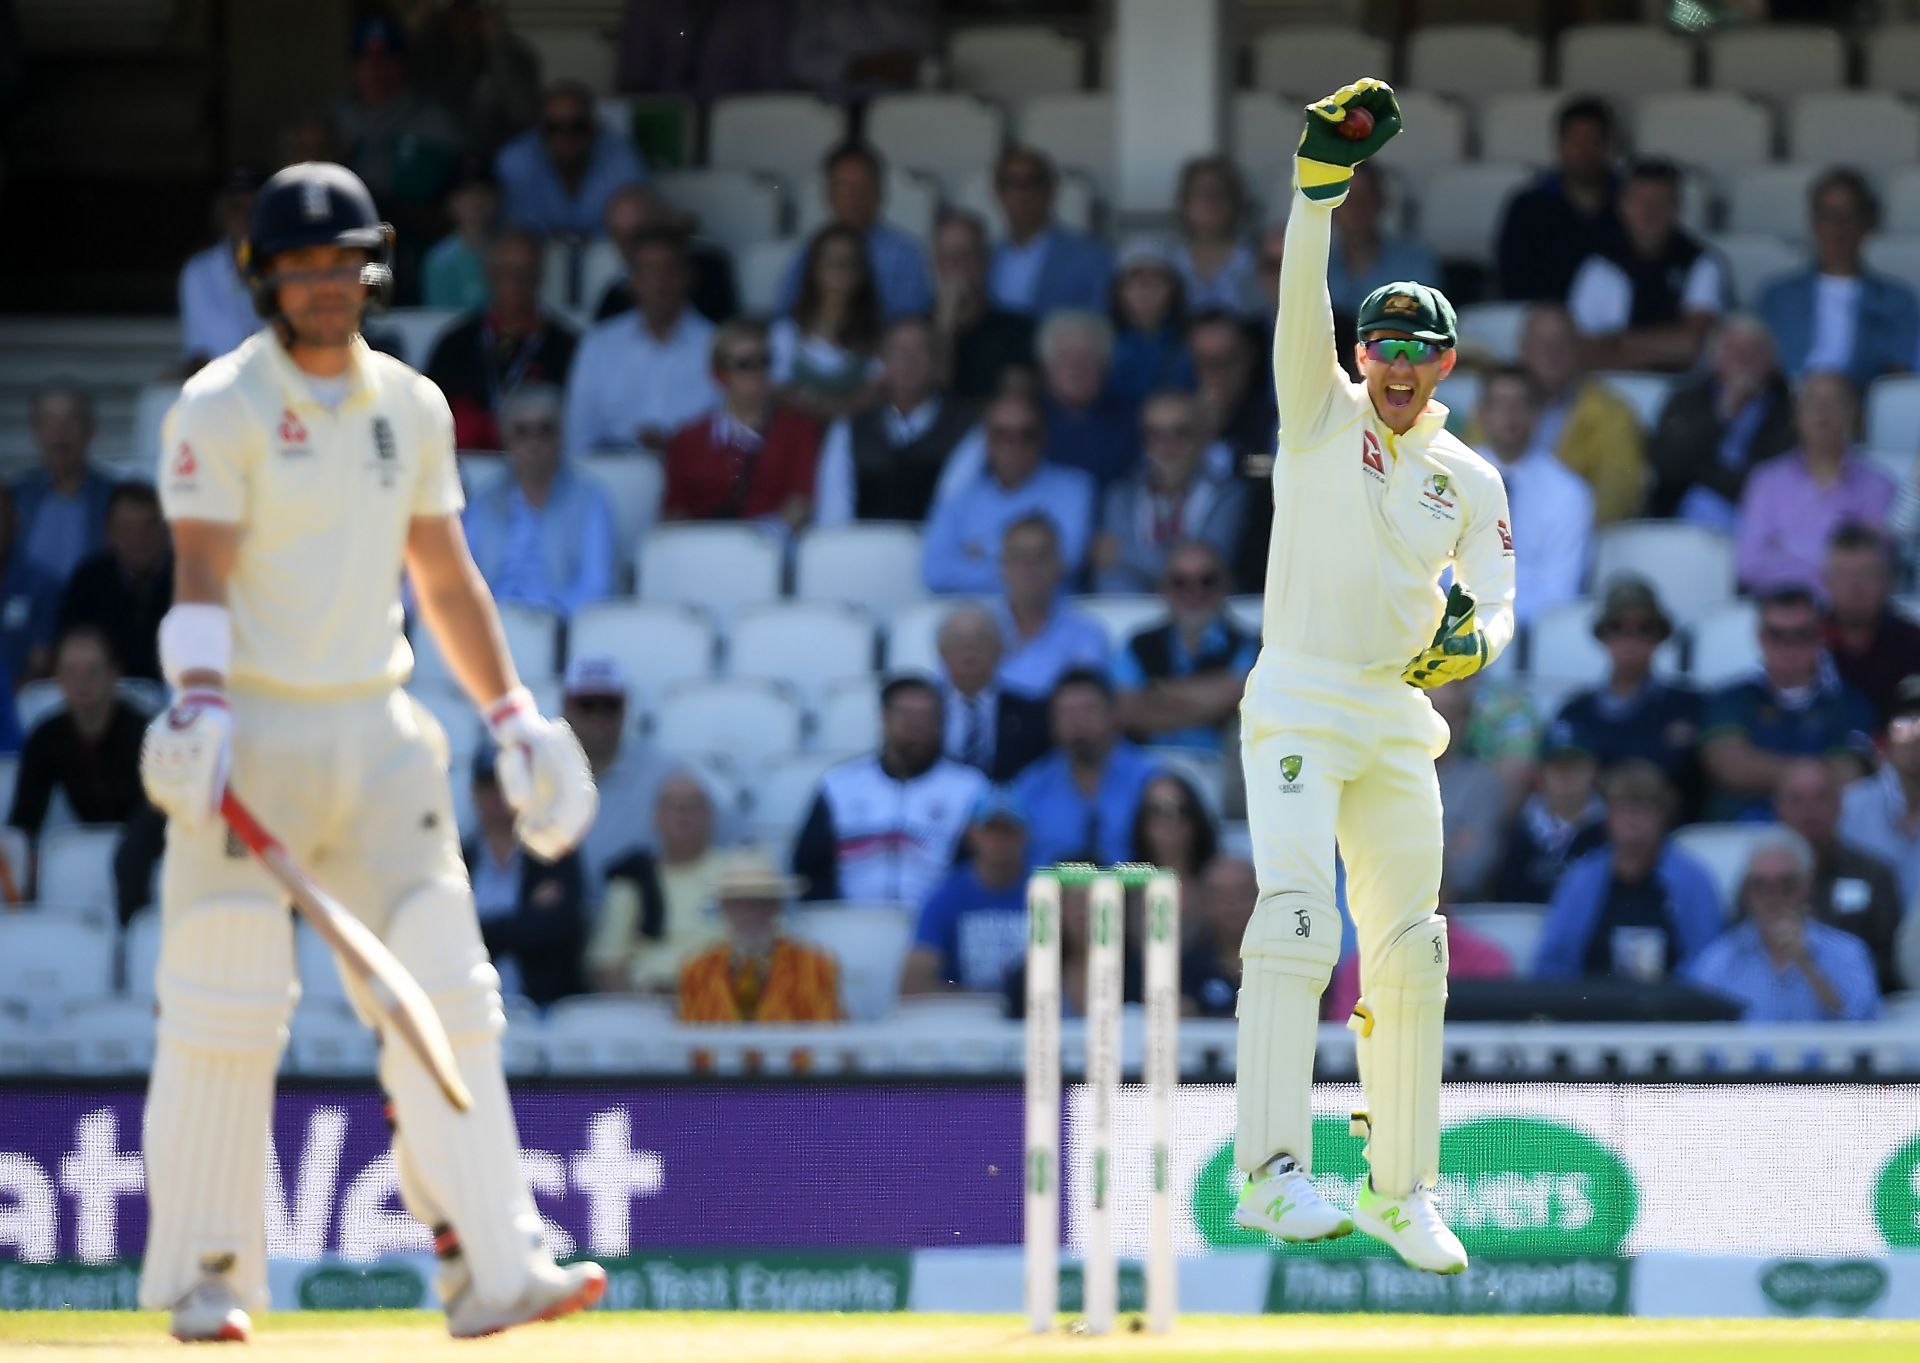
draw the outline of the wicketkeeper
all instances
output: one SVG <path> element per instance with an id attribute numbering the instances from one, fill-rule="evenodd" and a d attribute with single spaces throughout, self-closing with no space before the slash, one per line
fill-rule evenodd
<path id="1" fill-rule="evenodd" d="M 1264 601 L 1263 646 L 1242 706 L 1243 759 L 1260 897 L 1242 946 L 1236 1163 L 1249 1179 L 1235 1219 L 1288 1242 L 1340 1237 L 1359 1225 L 1417 1267 L 1447 1274 L 1465 1268 L 1465 1250 L 1435 1212 L 1442 1023 L 1448 962 L 1446 921 L 1435 913 L 1442 862 L 1442 808 L 1433 764 L 1448 736 L 1424 691 L 1482 669 L 1513 636 L 1514 568 L 1506 494 L 1497 471 L 1444 429 L 1447 411 L 1430 397 L 1455 364 L 1456 314 L 1438 289 L 1414 281 L 1389 284 L 1367 296 L 1358 313 L 1357 384 L 1337 366 L 1326 275 L 1331 214 L 1343 199 L 1355 167 L 1399 132 L 1402 115 L 1388 85 L 1364 78 L 1306 109 L 1280 281 L 1273 359 L 1280 425 L 1272 478 L 1275 513 Z M 1313 1189 L 1310 1088 L 1319 1002 L 1339 954 L 1342 929 L 1333 891 L 1336 842 L 1347 867 L 1349 903 L 1358 927 L 1362 997 L 1354 1012 L 1370 1173 L 1351 1220 Z M 1340 126 L 1355 107 L 1373 116 L 1371 132 L 1350 140 Z M 1451 568 L 1451 593 L 1435 584 Z"/>
<path id="2" fill-rule="evenodd" d="M 151 1212 L 141 1287 L 142 1306 L 172 1311 L 172 1333 L 184 1340 L 244 1340 L 266 1297 L 263 1185 L 276 1070 L 299 989 L 286 895 L 215 815 L 227 781 L 302 862 L 377 933 L 422 986 L 444 1024 L 474 1106 L 457 1114 L 418 1058 L 394 1037 L 383 1044 L 378 1072 L 390 1104 L 399 1195 L 433 1233 L 450 1331 L 474 1336 L 591 1305 L 605 1286 L 597 1264 L 558 1268 L 543 1246 L 501 1069 L 502 1005 L 457 845 L 443 733 L 400 688 L 412 670 L 397 593 L 405 569 L 425 623 L 500 744 L 499 779 L 530 851 L 554 859 L 577 843 L 594 816 L 597 794 L 572 730 L 542 718 L 513 670 L 492 600 L 465 546 L 449 404 L 433 383 L 360 339 L 362 314 L 390 286 L 392 237 L 361 180 L 339 165 L 307 163 L 281 170 L 257 194 L 244 265 L 266 327 L 192 378 L 166 421 L 158 478 L 176 549 L 175 604 L 160 626 L 159 652 L 176 701 L 148 730 L 141 761 L 147 792 L 170 819 L 161 897 L 163 932 L 157 978 L 158 1042 L 146 1109 L 145 1152 Z"/>

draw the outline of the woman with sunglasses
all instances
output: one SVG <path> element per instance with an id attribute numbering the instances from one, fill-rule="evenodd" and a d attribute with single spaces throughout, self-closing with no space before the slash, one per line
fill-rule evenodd
<path id="1" fill-rule="evenodd" d="M 1455 364 L 1456 314 L 1437 288 L 1401 280 L 1372 291 L 1358 309 L 1355 383 L 1337 365 L 1327 279 L 1333 209 L 1344 199 L 1356 167 L 1401 129 L 1398 101 L 1385 83 L 1366 78 L 1307 108 L 1282 259 L 1273 356 L 1279 423 L 1261 649 L 1242 706 L 1243 764 L 1260 899 L 1242 949 L 1236 1165 L 1249 1177 L 1235 1221 L 1285 1241 L 1328 1239 L 1362 1228 L 1421 1270 L 1460 1273 L 1467 1255 L 1435 1210 L 1442 1027 L 1448 963 L 1446 921 L 1435 912 L 1442 868 L 1442 807 L 1434 766 L 1447 734 L 1425 691 L 1481 670 L 1513 637 L 1514 568 L 1507 496 L 1496 469 L 1444 429 L 1448 413 L 1431 395 Z M 1360 1186 L 1352 1218 L 1323 1199 L 1312 1184 L 1311 1078 L 1318 1006 L 1340 952 L 1341 924 L 1333 881 L 1337 836 L 1367 989 L 1351 1020 L 1367 1108 L 1369 1178 Z M 1444 598 L 1434 584 L 1449 570 L 1454 584 Z"/>
<path id="2" fill-rule="evenodd" d="M 835 223 L 818 230 L 807 245 L 797 302 L 791 315 L 773 323 L 770 333 L 774 378 L 788 402 L 829 420 L 869 406 L 876 392 L 881 321 L 880 299 L 862 234 L 852 227 Z"/>

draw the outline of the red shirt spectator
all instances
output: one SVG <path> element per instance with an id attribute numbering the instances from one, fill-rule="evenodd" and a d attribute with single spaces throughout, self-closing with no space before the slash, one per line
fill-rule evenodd
<path id="1" fill-rule="evenodd" d="M 669 519 L 749 519 L 778 516 L 795 530 L 811 519 L 822 428 L 813 417 L 773 402 L 770 368 L 771 359 L 765 326 L 742 318 L 720 328 L 713 342 L 713 367 L 723 392 L 720 406 L 677 430 L 667 448 L 663 515 Z"/>

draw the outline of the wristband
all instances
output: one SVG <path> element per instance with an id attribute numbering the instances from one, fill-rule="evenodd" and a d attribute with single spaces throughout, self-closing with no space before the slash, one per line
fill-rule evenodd
<path id="1" fill-rule="evenodd" d="M 482 713 L 489 731 L 497 742 L 504 742 L 501 729 L 513 720 L 538 714 L 538 708 L 530 691 L 525 686 L 519 686 L 482 708 Z"/>
<path id="2" fill-rule="evenodd" d="M 230 615 L 226 606 L 204 603 L 183 603 L 174 605 L 163 618 L 157 632 L 158 650 L 164 677 L 173 688 L 182 690 L 182 680 L 187 674 L 199 672 L 216 674 L 224 680 L 230 670 L 232 639 Z"/>

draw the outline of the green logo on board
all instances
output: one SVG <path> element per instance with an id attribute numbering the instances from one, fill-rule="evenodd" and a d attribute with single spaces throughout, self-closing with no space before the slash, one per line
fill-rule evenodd
<path id="1" fill-rule="evenodd" d="M 1920 1138 L 1916 1138 L 1894 1154 L 1883 1168 L 1875 1187 L 1874 1204 L 1876 1221 L 1889 1246 L 1903 1249 L 1920 1248 Z"/>
<path id="2" fill-rule="evenodd" d="M 1858 1315 L 1879 1300 L 1888 1288 L 1888 1274 L 1885 1266 L 1872 1260 L 1829 1261 L 1784 1260 L 1774 1263 L 1761 1274 L 1760 1287 L 1770 1303 L 1787 1314 L 1802 1315 L 1817 1311 L 1823 1314 Z"/>

